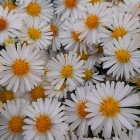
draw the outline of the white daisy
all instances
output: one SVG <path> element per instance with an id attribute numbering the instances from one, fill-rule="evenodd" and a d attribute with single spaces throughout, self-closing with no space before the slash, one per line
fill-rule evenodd
<path id="1" fill-rule="evenodd" d="M 19 4 L 19 6 L 17 10 L 17 11 L 21 16 L 26 17 L 26 16 L 36 18 L 40 18 L 44 20 L 46 22 L 51 22 L 51 20 L 53 17 L 54 13 L 53 4 L 51 0 L 25 0 L 20 2 L 23 4 Z"/>
<path id="2" fill-rule="evenodd" d="M 23 131 L 24 140 L 55 140 L 53 139 L 61 140 L 65 140 L 64 134 L 65 135 L 66 135 L 68 130 L 68 125 L 64 122 L 66 118 L 64 116 L 64 111 L 63 113 L 64 107 L 65 106 L 61 106 L 61 102 L 57 102 L 59 101 L 55 99 L 54 100 L 50 99 L 45 99 L 45 101 L 41 100 L 43 99 L 38 99 L 37 102 L 32 102 L 32 103 L 27 109 L 25 113 L 25 114 L 29 117 L 24 120 L 25 124 L 25 126 L 23 126 L 24 132 Z"/>
<path id="3" fill-rule="evenodd" d="M 24 21 L 23 27 L 20 30 L 19 39 L 22 40 L 26 41 L 27 43 L 28 44 L 38 49 L 48 49 L 48 48 L 51 43 L 53 37 L 52 35 L 53 33 L 51 31 L 51 26 L 39 18 L 34 18 L 36 19 L 29 17 L 31 18 L 26 18 Z"/>
<path id="4" fill-rule="evenodd" d="M 55 89 L 55 85 L 51 85 L 53 84 L 50 82 L 45 82 L 45 92 L 46 96 L 50 98 L 54 97 L 59 99 L 66 98 L 67 98 L 68 91 L 70 91 L 68 84 L 65 82 L 63 84 L 60 88 L 61 89 L 57 90 Z"/>
<path id="5" fill-rule="evenodd" d="M 55 51 L 60 50 L 61 44 L 60 35 L 61 27 L 63 22 L 60 21 L 60 16 L 56 16 L 52 19 L 54 20 L 50 23 L 51 29 L 52 34 L 53 32 L 53 39 L 51 45 L 53 51 Z"/>
<path id="6" fill-rule="evenodd" d="M 78 19 L 84 17 L 85 15 L 86 8 L 87 2 L 84 0 L 56 0 L 52 1 L 54 2 L 55 13 L 61 15 L 61 21 L 63 21 L 68 18 L 70 18 L 74 20 L 74 19 Z"/>
<path id="7" fill-rule="evenodd" d="M 0 44 L 4 43 L 5 40 L 10 37 L 16 37 L 18 34 L 18 29 L 20 29 L 20 28 L 22 24 L 21 25 L 21 20 L 17 14 L 12 11 L 8 12 L 8 8 L 6 8 L 4 9 L 1 5 L 0 7 Z"/>
<path id="8" fill-rule="evenodd" d="M 84 76 L 83 71 L 83 67 L 84 61 L 80 59 L 77 55 L 72 52 L 68 53 L 70 54 L 61 54 L 63 53 L 57 55 L 56 58 L 52 58 L 48 63 L 47 66 L 48 70 L 47 75 L 49 81 L 52 82 L 52 85 L 55 85 L 55 89 L 58 90 L 59 90 L 66 81 L 68 85 L 69 85 L 72 90 L 76 88 L 76 86 L 77 86 L 83 82 L 84 82 L 82 78 Z"/>
<path id="9" fill-rule="evenodd" d="M 65 112 L 66 116 L 68 116 L 67 120 L 66 121 L 70 124 L 69 128 L 70 126 L 70 131 L 72 131 L 76 129 L 77 129 L 77 133 L 76 131 L 77 136 L 79 136 L 79 138 L 83 138 L 83 136 L 87 136 L 88 134 L 88 121 L 90 120 L 85 117 L 90 113 L 84 110 L 88 107 L 86 107 L 86 103 L 88 103 L 87 96 L 91 91 L 92 86 L 87 86 L 85 87 L 80 87 L 76 89 L 76 94 L 71 94 L 71 99 L 73 100 L 66 99 L 65 102 L 65 104 L 68 106 L 64 109 L 66 110 Z"/>
<path id="10" fill-rule="evenodd" d="M 81 53 L 83 52 L 86 53 L 87 49 L 87 45 L 82 42 L 79 37 L 80 36 L 80 32 L 74 27 L 75 23 L 76 22 L 69 19 L 67 20 L 66 20 L 62 26 L 62 29 L 60 33 L 61 42 L 65 49 L 66 50 L 75 52 L 78 51 Z"/>
<path id="11" fill-rule="evenodd" d="M 17 43 L 17 48 L 13 47 L 6 47 L 6 50 L 3 49 L 0 53 L 1 54 L 0 59 L 3 66 L 3 71 L 4 72 L 0 73 L 0 84 L 7 87 L 8 90 L 13 90 L 15 93 L 18 89 L 22 91 L 20 92 L 28 91 L 32 89 L 34 85 L 37 85 L 40 81 L 41 83 L 41 77 L 43 74 L 43 68 L 44 62 L 41 58 L 40 60 L 40 55 L 36 49 L 35 51 L 35 49 L 25 45 L 25 43 L 22 47 L 18 44 Z"/>
<path id="12" fill-rule="evenodd" d="M 0 108 L 1 117 L 0 120 L 0 139 L 3 140 L 21 140 L 23 139 L 22 132 L 23 134 L 23 130 L 22 128 L 24 125 L 24 120 L 26 116 L 25 115 L 25 109 L 26 111 L 28 104 L 29 106 L 29 102 L 25 101 L 27 100 L 22 100 L 18 99 L 15 101 L 7 101 L 7 104 L 4 104 L 2 108 Z"/>
<path id="13" fill-rule="evenodd" d="M 105 27 L 102 27 L 102 30 L 100 36 L 102 38 L 102 42 L 103 42 L 105 46 L 108 46 L 108 42 L 112 41 L 114 39 L 118 39 L 119 37 L 123 37 L 127 35 L 133 35 L 133 36 L 139 33 L 137 32 L 140 32 L 140 28 L 139 21 L 138 17 L 134 17 L 131 15 L 124 12 L 119 12 L 117 7 L 117 10 L 108 17 L 110 17 L 107 22 Z"/>
<path id="14" fill-rule="evenodd" d="M 101 59 L 103 62 L 103 67 L 104 69 L 109 68 L 108 72 L 107 73 L 108 75 L 112 73 L 114 78 L 115 77 L 117 78 L 115 79 L 123 78 L 123 77 L 127 80 L 129 79 L 131 75 L 134 76 L 135 76 L 135 71 L 139 73 L 140 73 L 140 54 L 139 56 L 140 51 L 136 49 L 140 47 L 139 43 L 139 39 L 137 38 L 132 39 L 128 36 L 126 36 L 123 38 L 118 37 L 120 38 L 118 40 L 114 39 L 113 42 L 112 42 L 107 45 L 109 46 L 104 48 L 104 55 L 106 56 Z"/>
<path id="15" fill-rule="evenodd" d="M 132 130 L 137 125 L 136 121 L 140 120 L 140 118 L 134 114 L 140 114 L 140 110 L 131 107 L 139 106 L 140 104 L 140 99 L 138 94 L 137 93 L 131 94 L 133 89 L 133 88 L 128 85 L 124 85 L 126 84 L 122 82 L 119 82 L 115 83 L 114 81 L 110 83 L 107 81 L 106 83 L 96 84 L 96 88 L 94 89 L 93 87 L 91 94 L 86 98 L 88 99 L 90 103 L 87 103 L 87 109 L 84 110 L 89 112 L 91 113 L 87 115 L 87 118 L 91 118 L 91 119 L 88 124 L 92 126 L 91 127 L 92 131 L 97 130 L 103 130 L 103 134 L 104 138 L 110 138 L 113 130 L 116 136 L 120 135 L 121 131 L 124 127 L 128 129 L 128 130 Z"/>
<path id="16" fill-rule="evenodd" d="M 13 91 L 2 88 L 1 90 L 0 88 L 0 100 L 2 103 L 6 103 L 9 99 L 9 101 L 19 99 L 19 98 L 22 99 L 26 99 L 25 93 L 24 95 L 21 91 L 20 93 L 20 91 L 14 92 Z"/>
<path id="17" fill-rule="evenodd" d="M 87 13 L 85 17 L 80 21 L 76 23 L 75 28 L 79 30 L 78 31 L 82 34 L 80 34 L 79 39 L 84 41 L 87 44 L 92 45 L 96 43 L 100 43 L 100 39 L 99 34 L 101 31 L 101 27 L 106 25 L 105 24 L 107 21 L 108 23 L 108 16 L 109 12 L 107 11 L 109 11 L 103 3 L 97 3 L 97 4 L 93 6 L 92 4 L 88 4 L 87 7 Z"/>
<path id="18" fill-rule="evenodd" d="M 93 63 L 92 60 L 87 60 L 89 61 L 85 62 L 84 74 L 85 76 L 83 78 L 85 82 L 85 84 L 89 85 L 87 84 L 92 85 L 92 82 L 94 84 L 99 83 L 104 81 L 105 76 L 104 75 L 100 75 L 98 70 L 95 68 Z"/>
<path id="19" fill-rule="evenodd" d="M 35 86 L 31 89 L 32 90 L 28 92 L 28 97 L 30 101 L 38 101 L 36 100 L 42 98 L 43 100 L 48 97 L 45 95 L 45 86 L 43 80 L 42 83 L 39 84 Z"/>

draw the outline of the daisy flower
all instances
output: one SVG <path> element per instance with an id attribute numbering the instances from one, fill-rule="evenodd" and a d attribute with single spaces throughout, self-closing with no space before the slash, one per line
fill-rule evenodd
<path id="1" fill-rule="evenodd" d="M 31 89 L 32 90 L 28 92 L 28 96 L 30 101 L 38 101 L 36 100 L 41 98 L 44 99 L 48 96 L 45 95 L 45 87 L 43 83 L 45 82 L 43 82 L 35 86 Z"/>
<path id="2" fill-rule="evenodd" d="M 26 111 L 28 104 L 29 106 L 29 102 L 25 100 L 16 99 L 18 100 L 14 101 L 7 101 L 7 103 L 2 106 L 4 107 L 0 108 L 1 117 L 0 120 L 0 136 L 1 140 L 21 140 L 23 139 L 22 132 L 23 134 L 23 130 L 22 128 L 24 125 L 24 120 L 26 116 L 25 115 L 25 109 Z"/>
<path id="3" fill-rule="evenodd" d="M 90 60 L 86 62 L 85 63 L 85 67 L 84 74 L 85 76 L 83 78 L 85 82 L 85 84 L 93 85 L 91 84 L 93 83 L 94 84 L 99 83 L 104 81 L 105 76 L 103 75 L 99 75 L 99 73 L 95 67 L 94 66 L 93 62 Z"/>
<path id="4" fill-rule="evenodd" d="M 64 54 L 62 53 L 57 55 L 56 58 L 52 58 L 48 63 L 47 66 L 48 70 L 47 75 L 49 81 L 52 82 L 52 85 L 55 85 L 55 89 L 58 90 L 59 90 L 66 81 L 68 85 L 69 85 L 71 90 L 74 90 L 76 87 L 77 86 L 83 82 L 85 81 L 81 78 L 84 76 L 83 71 L 83 67 L 84 61 L 80 59 L 77 55 L 72 52 L 68 53 L 70 54 Z"/>
<path id="5" fill-rule="evenodd" d="M 53 51 L 55 51 L 60 50 L 61 44 L 60 35 L 61 27 L 63 22 L 60 21 L 60 17 L 58 16 L 56 16 L 52 19 L 54 20 L 50 23 L 51 29 L 52 34 L 53 32 L 53 39 L 51 45 Z"/>
<path id="6" fill-rule="evenodd" d="M 52 19 L 54 14 L 53 4 L 51 0 L 25 0 L 20 2 L 23 4 L 19 4 L 19 6 L 17 10 L 17 11 L 21 16 L 26 17 L 40 18 L 46 22 L 51 22 Z"/>
<path id="7" fill-rule="evenodd" d="M 54 0 L 53 3 L 54 3 L 54 7 L 55 13 L 61 15 L 61 21 L 63 21 L 68 18 L 70 18 L 74 20 L 77 19 L 81 18 L 85 16 L 86 7 L 87 3 L 85 0 Z"/>
<path id="8" fill-rule="evenodd" d="M 139 18 L 138 17 L 134 17 L 131 15 L 127 13 L 123 12 L 119 12 L 117 7 L 117 9 L 114 13 L 110 15 L 110 17 L 107 22 L 105 27 L 102 27 L 102 30 L 100 36 L 102 39 L 103 44 L 106 46 L 108 46 L 108 42 L 112 41 L 114 39 L 118 39 L 119 37 L 123 37 L 127 35 L 133 35 L 133 36 L 138 34 L 138 32 L 140 32 Z"/>
<path id="9" fill-rule="evenodd" d="M 91 119 L 88 124 L 91 125 L 92 132 L 93 131 L 98 129 L 103 130 L 103 134 L 104 138 L 110 138 L 113 130 L 116 136 L 120 135 L 121 131 L 124 127 L 128 129 L 128 130 L 132 130 L 137 125 L 136 121 L 140 120 L 140 118 L 134 114 L 140 114 L 140 112 L 138 109 L 134 109 L 131 107 L 139 106 L 140 102 L 140 99 L 138 94 L 137 93 L 131 94 L 133 89 L 133 88 L 128 85 L 127 84 L 126 86 L 124 82 L 119 82 L 115 83 L 114 81 L 110 83 L 107 81 L 106 83 L 96 84 L 96 88 L 93 88 L 91 94 L 87 96 L 87 101 L 88 99 L 90 103 L 86 103 L 87 108 L 84 110 L 90 112 L 87 116 L 87 118 L 91 118 Z"/>
<path id="10" fill-rule="evenodd" d="M 102 26 L 105 26 L 105 23 L 108 22 L 108 13 L 109 15 L 108 11 L 110 11 L 105 7 L 103 3 L 97 3 L 97 4 L 93 6 L 92 4 L 88 4 L 87 7 L 87 13 L 85 17 L 80 20 L 80 21 L 76 23 L 75 28 L 79 30 L 78 31 L 82 34 L 80 34 L 79 39 L 84 41 L 86 44 L 91 45 L 95 44 L 96 43 L 100 43 L 100 40 L 99 33 L 102 31 L 100 30 Z"/>
<path id="11" fill-rule="evenodd" d="M 0 92 L 0 100 L 2 103 L 6 103 L 9 99 L 9 101 L 18 99 L 21 98 L 19 99 L 23 98 L 21 99 L 26 99 L 26 95 L 25 97 L 24 94 L 21 92 L 20 91 L 14 92 L 13 91 L 2 88 Z"/>
<path id="12" fill-rule="evenodd" d="M 0 7 L 0 44 L 4 43 L 5 40 L 10 37 L 16 37 L 18 34 L 18 29 L 20 29 L 21 25 L 21 20 L 14 11 L 12 11 L 8 12 L 8 8 L 6 8 L 4 9 L 1 5 Z"/>
<path id="13" fill-rule="evenodd" d="M 37 85 L 40 81 L 41 83 L 41 77 L 43 74 L 43 69 L 44 61 L 40 59 L 40 55 L 36 49 L 35 51 L 35 49 L 25 45 L 25 43 L 22 47 L 18 44 L 17 43 L 17 48 L 15 47 L 7 47 L 5 48 L 6 50 L 3 49 L 0 53 L 1 54 L 0 59 L 3 66 L 3 71 L 4 72 L 0 73 L 0 84 L 7 87 L 7 90 L 11 90 L 15 92 L 19 89 L 21 92 L 28 91 L 32 89 L 34 85 Z"/>
<path id="14" fill-rule="evenodd" d="M 112 42 L 107 45 L 109 46 L 104 48 L 104 55 L 106 56 L 101 59 L 103 62 L 103 67 L 104 69 L 109 68 L 107 73 L 108 75 L 112 73 L 114 78 L 115 76 L 117 80 L 120 78 L 122 79 L 124 77 L 127 81 L 130 77 L 131 76 L 135 76 L 135 72 L 136 72 L 140 73 L 140 54 L 139 56 L 140 51 L 136 49 L 140 47 L 139 43 L 139 39 L 137 38 L 132 39 L 128 36 L 123 37 L 125 38 L 119 38 L 118 40 L 114 39 L 113 42 Z"/>
<path id="15" fill-rule="evenodd" d="M 61 89 L 57 90 L 55 89 L 55 85 L 52 85 L 51 82 L 45 82 L 45 93 L 47 97 L 52 98 L 53 97 L 58 99 L 67 98 L 68 91 L 70 91 L 68 84 L 65 82 L 63 84 L 60 88 Z"/>
<path id="16" fill-rule="evenodd" d="M 25 113 L 25 114 L 29 117 L 24 120 L 25 124 L 23 127 L 24 131 L 23 133 L 24 139 L 29 140 L 40 140 L 38 139 L 47 140 L 51 140 L 55 139 L 60 140 L 65 140 L 64 134 L 65 135 L 66 135 L 68 130 L 68 125 L 64 122 L 66 118 L 64 116 L 64 111 L 63 113 L 64 108 L 65 107 L 60 105 L 62 104 L 55 99 L 54 100 L 50 99 L 45 99 L 45 101 L 41 100 L 43 99 L 38 99 L 37 102 L 31 102 L 33 103 L 29 106 L 28 107 Z"/>
<path id="17" fill-rule="evenodd" d="M 86 103 L 88 103 L 87 96 L 91 91 L 91 86 L 88 86 L 84 87 L 78 87 L 76 90 L 76 94 L 71 94 L 71 99 L 73 100 L 66 99 L 65 102 L 65 104 L 68 106 L 65 108 L 66 112 L 65 110 L 65 115 L 69 117 L 67 119 L 66 121 L 70 124 L 69 128 L 70 126 L 70 131 L 72 131 L 76 129 L 77 129 L 77 133 L 76 131 L 77 136 L 79 136 L 79 138 L 83 138 L 83 136 L 87 136 L 88 134 L 88 121 L 90 120 L 85 117 L 87 116 L 89 112 L 88 112 L 84 110 L 88 107 L 86 107 Z"/>
<path id="18" fill-rule="evenodd" d="M 36 18 L 36 19 L 29 17 L 31 18 L 27 18 L 24 20 L 24 24 L 23 26 L 20 30 L 19 39 L 22 40 L 26 41 L 27 43 L 28 44 L 38 49 L 48 49 L 48 48 L 51 43 L 53 37 L 52 34 L 51 30 L 51 26 L 39 18 Z"/>
<path id="19" fill-rule="evenodd" d="M 82 42 L 79 38 L 80 36 L 80 32 L 74 27 L 75 23 L 75 21 L 73 21 L 69 19 L 70 20 L 66 20 L 63 25 L 62 28 L 61 32 L 60 33 L 61 42 L 64 47 L 65 45 L 65 50 L 72 51 L 74 52 L 79 51 L 80 53 L 82 52 L 86 53 L 87 49 L 87 45 Z"/>
<path id="20" fill-rule="evenodd" d="M 17 9 L 16 8 L 16 3 L 15 5 L 14 0 L 3 0 L 5 1 L 1 1 L 3 2 L 1 3 L 4 8 L 6 8 L 7 7 L 9 11 Z"/>

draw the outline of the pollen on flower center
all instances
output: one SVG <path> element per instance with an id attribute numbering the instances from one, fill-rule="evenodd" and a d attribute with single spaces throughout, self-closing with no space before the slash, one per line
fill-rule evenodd
<path id="1" fill-rule="evenodd" d="M 79 57 L 80 55 L 80 60 L 88 60 L 89 56 L 89 55 L 84 53 L 83 51 L 82 55 L 79 51 L 78 53 L 77 53 Z"/>
<path id="2" fill-rule="evenodd" d="M 42 133 L 40 134 L 48 132 L 52 127 L 52 123 L 51 120 L 48 115 L 42 114 L 40 114 L 36 119 L 35 127 L 38 133 Z"/>
<path id="3" fill-rule="evenodd" d="M 30 2 L 28 6 L 26 8 L 27 12 L 29 15 L 34 17 L 39 16 L 39 15 L 41 12 L 41 8 L 39 4 L 35 2 Z"/>
<path id="4" fill-rule="evenodd" d="M 67 65 L 63 66 L 63 67 L 61 71 L 61 74 L 62 78 L 71 78 L 73 74 L 73 67 L 70 65 Z"/>
<path id="5" fill-rule="evenodd" d="M 87 28 L 91 30 L 97 28 L 99 24 L 99 17 L 96 15 L 91 15 L 87 17 L 85 21 L 85 24 Z"/>
<path id="6" fill-rule="evenodd" d="M 81 118 L 85 118 L 89 113 L 85 111 L 86 107 L 86 103 L 88 103 L 86 101 L 82 101 L 78 103 L 77 104 L 76 108 L 78 116 Z"/>
<path id="7" fill-rule="evenodd" d="M 93 4 L 93 5 L 99 2 L 101 2 L 101 0 L 92 0 L 89 2 Z"/>
<path id="8" fill-rule="evenodd" d="M 64 6 L 67 8 L 74 8 L 76 6 L 77 2 L 77 0 L 65 0 L 64 2 Z"/>
<path id="9" fill-rule="evenodd" d="M 28 73 L 30 69 L 29 63 L 25 60 L 19 59 L 15 60 L 15 61 L 12 65 L 12 69 L 13 73 L 17 76 L 23 76 L 27 74 L 28 74 Z"/>
<path id="10" fill-rule="evenodd" d="M 35 41 L 39 39 L 41 36 L 41 31 L 39 29 L 32 27 L 31 26 L 28 30 L 28 32 L 29 38 Z"/>
<path id="11" fill-rule="evenodd" d="M 0 18 L 0 31 L 2 31 L 6 29 L 8 25 L 7 21 L 3 18 L 1 16 Z"/>
<path id="12" fill-rule="evenodd" d="M 80 33 L 73 31 L 71 32 L 71 36 L 75 42 L 79 42 L 79 37 Z"/>
<path id="13" fill-rule="evenodd" d="M 85 70 L 84 75 L 86 75 L 82 78 L 86 81 L 87 81 L 91 79 L 93 74 L 93 70 L 89 69 L 87 70 Z"/>
<path id="14" fill-rule="evenodd" d="M 124 27 L 117 27 L 112 33 L 112 38 L 119 39 L 117 38 L 122 37 L 126 35 L 127 33 L 127 32 Z"/>
<path id="15" fill-rule="evenodd" d="M 45 97 L 45 92 L 44 94 L 45 90 L 43 87 L 44 86 L 38 85 L 40 86 L 33 87 L 35 88 L 30 91 L 30 95 L 33 101 L 34 99 L 35 101 L 40 98 L 44 99 Z"/>
<path id="16" fill-rule="evenodd" d="M 100 112 L 101 112 L 103 116 L 108 117 L 115 117 L 120 111 L 119 105 L 118 101 L 111 97 L 108 97 L 104 99 L 103 100 L 100 105 Z"/>
<path id="17" fill-rule="evenodd" d="M 13 97 L 13 92 L 11 91 L 6 90 L 4 91 L 0 94 L 0 101 L 2 101 L 4 103 L 9 100 L 13 100 L 14 96 Z"/>
<path id="18" fill-rule="evenodd" d="M 117 60 L 122 64 L 126 63 L 130 60 L 131 56 L 131 55 L 129 51 L 124 49 L 120 49 L 120 50 L 115 51 L 115 55 Z"/>
<path id="19" fill-rule="evenodd" d="M 8 123 L 8 127 L 11 132 L 15 134 L 18 134 L 22 132 L 22 128 L 24 124 L 24 118 L 20 116 L 13 116 Z"/>
<path id="20" fill-rule="evenodd" d="M 16 8 L 16 5 L 12 2 L 7 2 L 9 3 L 4 3 L 6 4 L 2 5 L 4 8 L 8 7 L 9 11 L 10 11 Z"/>
<path id="21" fill-rule="evenodd" d="M 58 30 L 57 26 L 52 24 L 51 27 L 51 32 L 52 32 L 54 37 L 58 35 Z"/>

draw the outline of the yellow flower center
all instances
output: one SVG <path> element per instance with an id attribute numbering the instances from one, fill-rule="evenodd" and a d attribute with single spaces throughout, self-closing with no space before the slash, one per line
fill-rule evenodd
<path id="1" fill-rule="evenodd" d="M 16 8 L 16 6 L 13 2 L 10 2 L 6 3 L 2 5 L 4 8 L 8 7 L 9 11 L 10 11 Z"/>
<path id="2" fill-rule="evenodd" d="M 107 97 L 105 100 L 104 98 L 100 105 L 100 112 L 101 112 L 103 116 L 108 117 L 114 117 L 120 112 L 119 103 L 118 101 L 111 97 Z"/>
<path id="3" fill-rule="evenodd" d="M 130 60 L 131 56 L 131 55 L 129 51 L 124 49 L 120 49 L 120 50 L 115 51 L 115 55 L 117 60 L 122 64 L 126 63 Z"/>
<path id="4" fill-rule="evenodd" d="M 27 74 L 28 74 L 28 73 L 30 69 L 29 63 L 25 60 L 19 59 L 17 59 L 17 61 L 16 59 L 12 65 L 12 69 L 13 73 L 17 76 L 23 76 Z"/>
<path id="5" fill-rule="evenodd" d="M 96 15 L 91 15 L 87 17 L 85 21 L 85 24 L 87 28 L 91 30 L 97 28 L 99 24 L 99 17 Z"/>
<path id="6" fill-rule="evenodd" d="M 18 134 L 22 132 L 22 128 L 24 124 L 24 118 L 20 116 L 13 116 L 8 123 L 9 130 L 13 133 L 16 134 Z"/>
<path id="7" fill-rule="evenodd" d="M 87 81 L 91 79 L 93 74 L 93 70 L 88 69 L 90 70 L 85 70 L 84 75 L 86 75 L 82 78 L 86 81 Z"/>
<path id="8" fill-rule="evenodd" d="M 7 27 L 8 25 L 7 21 L 2 17 L 0 17 L 0 31 L 4 31 Z"/>
<path id="9" fill-rule="evenodd" d="M 65 0 L 64 2 L 64 6 L 67 8 L 72 8 L 76 7 L 77 1 L 78 0 Z"/>
<path id="10" fill-rule="evenodd" d="M 73 75 L 73 67 L 70 65 L 67 65 L 63 66 L 63 67 L 61 71 L 61 74 L 62 78 L 71 78 Z"/>
<path id="11" fill-rule="evenodd" d="M 71 32 L 71 36 L 75 42 L 79 42 L 79 37 L 80 33 L 73 31 Z"/>
<path id="12" fill-rule="evenodd" d="M 9 100 L 13 100 L 14 96 L 13 97 L 13 92 L 11 91 L 6 90 L 4 91 L 0 94 L 0 101 L 2 101 L 4 103 Z"/>
<path id="13" fill-rule="evenodd" d="M 32 27 L 31 26 L 28 30 L 28 32 L 29 38 L 35 41 L 39 39 L 41 36 L 41 31 L 39 29 Z"/>
<path id="14" fill-rule="evenodd" d="M 5 44 L 5 46 L 9 46 L 14 44 L 15 42 L 13 38 L 9 38 L 4 42 Z"/>
<path id="15" fill-rule="evenodd" d="M 77 53 L 79 57 L 80 55 L 80 60 L 88 60 L 89 56 L 89 55 L 83 52 L 82 55 L 79 51 L 78 53 Z"/>
<path id="16" fill-rule="evenodd" d="M 52 24 L 51 27 L 51 32 L 52 32 L 54 37 L 58 35 L 58 29 L 56 25 Z"/>
<path id="17" fill-rule="evenodd" d="M 138 123 L 138 126 L 140 126 L 140 120 Z"/>
<path id="18" fill-rule="evenodd" d="M 64 91 L 67 86 L 66 83 L 65 83 L 61 86 L 60 91 Z"/>
<path id="19" fill-rule="evenodd" d="M 140 87 L 140 78 L 138 78 L 136 84 L 139 89 Z"/>
<path id="20" fill-rule="evenodd" d="M 33 89 L 30 91 L 30 95 L 33 101 L 34 99 L 35 101 L 40 98 L 45 99 L 45 89 L 40 85 L 38 86 L 37 86 Z"/>
<path id="21" fill-rule="evenodd" d="M 48 115 L 42 114 L 40 114 L 36 119 L 35 127 L 37 131 L 37 132 L 42 134 L 47 132 L 52 128 L 52 124 L 51 120 Z"/>
<path id="22" fill-rule="evenodd" d="M 76 107 L 77 115 L 81 118 L 85 118 L 89 113 L 85 111 L 86 107 L 86 103 L 88 102 L 85 101 L 79 101 L 81 102 L 77 103 Z"/>
<path id="23" fill-rule="evenodd" d="M 41 12 L 41 8 L 39 4 L 35 2 L 30 2 L 28 6 L 26 8 L 27 13 L 31 16 L 34 17 L 39 16 Z"/>
<path id="24" fill-rule="evenodd" d="M 101 2 L 101 0 L 92 0 L 89 2 L 93 4 L 93 5 L 99 2 Z"/>
<path id="25" fill-rule="evenodd" d="M 124 27 L 117 27 L 112 33 L 112 38 L 119 39 L 117 38 L 122 37 L 126 35 L 127 33 L 127 32 Z"/>

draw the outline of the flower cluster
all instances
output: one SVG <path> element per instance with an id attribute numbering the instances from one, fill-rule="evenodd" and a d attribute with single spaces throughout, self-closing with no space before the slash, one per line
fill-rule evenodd
<path id="1" fill-rule="evenodd" d="M 140 0 L 0 0 L 0 140 L 139 140 L 140 134 L 140 42 Z"/>

